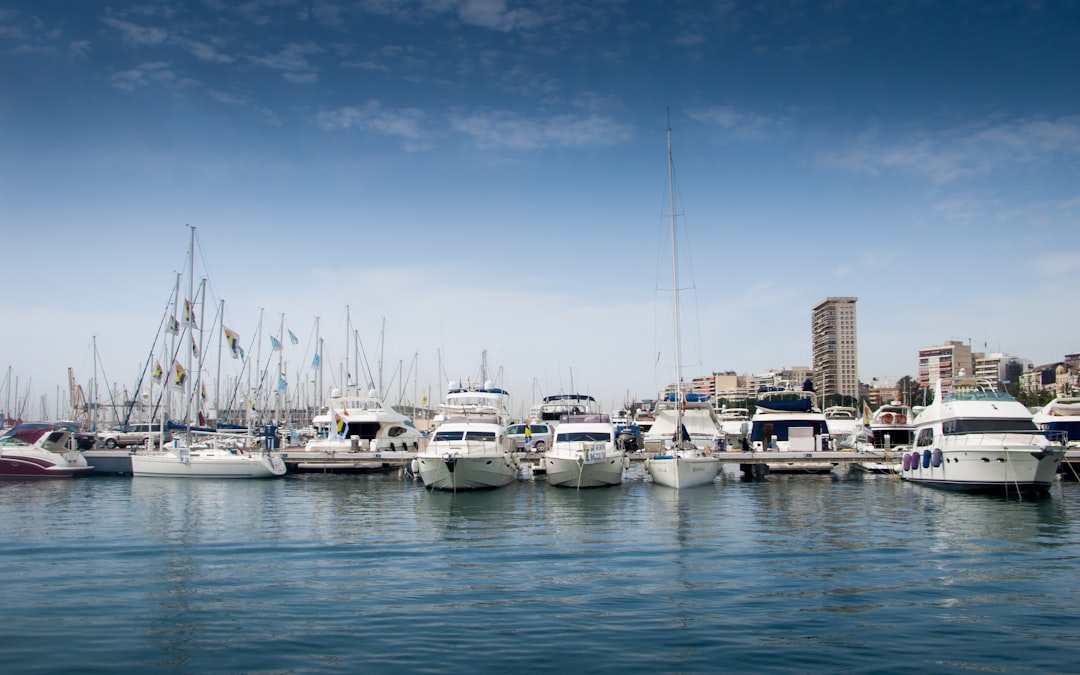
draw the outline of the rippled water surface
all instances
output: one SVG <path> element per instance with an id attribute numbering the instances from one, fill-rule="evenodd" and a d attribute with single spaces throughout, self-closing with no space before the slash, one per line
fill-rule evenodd
<path id="1" fill-rule="evenodd" d="M 1025 502 L 941 492 L 886 477 L 774 476 L 752 483 L 727 475 L 712 486 L 679 491 L 654 486 L 636 469 L 622 486 L 576 492 L 529 480 L 487 493 L 435 494 L 398 475 L 289 477 L 270 481 L 89 478 L 66 481 L 0 483 L 0 672 L 232 671 L 351 672 L 599 672 L 833 671 L 862 672 L 1073 672 L 1080 661 L 1080 535 L 1080 484 L 1056 484 L 1050 498 Z"/>

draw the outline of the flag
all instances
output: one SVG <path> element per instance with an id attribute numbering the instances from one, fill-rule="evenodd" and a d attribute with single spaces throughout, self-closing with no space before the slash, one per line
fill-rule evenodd
<path id="1" fill-rule="evenodd" d="M 286 390 L 287 386 L 287 382 L 285 378 L 281 377 L 280 379 L 279 377 L 279 383 L 278 387 L 279 391 L 283 392 Z"/>
<path id="2" fill-rule="evenodd" d="M 203 381 L 201 384 L 201 399 L 205 402 L 207 398 L 207 393 L 206 389 L 205 384 Z"/>
<path id="3" fill-rule="evenodd" d="M 174 335 L 179 333 L 179 325 L 175 317 L 176 316 L 170 316 L 168 320 L 167 328 L 166 329 L 167 333 L 174 334 Z"/>
<path id="4" fill-rule="evenodd" d="M 312 369 L 317 369 L 319 366 L 321 361 L 320 356 L 317 352 L 313 358 L 311 366 Z"/>
<path id="5" fill-rule="evenodd" d="M 241 348 L 243 347 L 238 347 L 240 359 L 243 360 L 245 357 L 245 351 Z"/>
<path id="6" fill-rule="evenodd" d="M 175 387 L 181 389 L 185 388 L 187 378 L 187 374 L 183 366 L 178 361 L 174 360 L 173 369 L 173 373 L 170 379 L 170 384 Z"/>
<path id="7" fill-rule="evenodd" d="M 191 346 L 192 354 L 195 359 L 199 359 L 199 352 L 198 347 L 195 341 L 194 335 L 191 335 Z"/>
<path id="8" fill-rule="evenodd" d="M 869 426 L 871 421 L 871 411 L 867 403 L 864 401 L 863 412 L 864 418 L 863 422 L 865 426 Z"/>
<path id="9" fill-rule="evenodd" d="M 288 330 L 289 338 L 292 345 L 297 345 L 298 343 L 298 339 L 293 333 L 291 330 Z"/>
<path id="10" fill-rule="evenodd" d="M 197 327 L 192 310 L 191 302 L 185 299 L 184 303 L 183 324 L 197 329 Z"/>
<path id="11" fill-rule="evenodd" d="M 239 337 L 237 333 L 224 326 L 223 332 L 227 345 L 234 359 L 239 358 L 241 354 L 239 344 Z"/>
<path id="12" fill-rule="evenodd" d="M 162 379 L 163 375 L 163 370 L 160 362 L 156 361 L 152 373 L 152 377 L 155 381 L 160 383 Z"/>
<path id="13" fill-rule="evenodd" d="M 272 350 L 276 351 L 281 349 L 281 342 L 273 336 L 269 336 L 272 346 Z"/>
<path id="14" fill-rule="evenodd" d="M 343 415 L 336 410 L 331 409 L 331 420 L 329 436 L 330 440 L 344 440 L 347 428 L 347 423 Z"/>

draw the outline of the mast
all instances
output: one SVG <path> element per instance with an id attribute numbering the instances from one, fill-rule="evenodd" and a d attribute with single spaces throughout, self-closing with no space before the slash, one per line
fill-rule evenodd
<path id="1" fill-rule="evenodd" d="M 188 310 L 186 332 L 194 344 L 194 308 L 192 304 L 194 296 L 194 239 L 195 227 L 189 225 L 190 230 L 189 241 L 189 282 L 186 300 Z M 185 422 L 187 429 L 187 443 L 190 447 L 191 437 L 191 394 L 187 398 L 185 410 Z M 185 350 L 187 354 L 186 361 L 186 372 L 185 387 L 191 380 L 192 351 L 190 348 Z"/>
<path id="2" fill-rule="evenodd" d="M 670 112 L 668 118 L 667 138 L 668 172 L 671 211 L 670 218 L 672 281 L 674 325 L 674 349 L 676 384 L 676 423 L 675 427 L 676 447 L 680 446 L 682 439 L 682 397 L 681 374 L 679 298 L 678 274 L 676 248 L 677 244 L 676 231 L 674 177 L 670 120 Z"/>
<path id="3" fill-rule="evenodd" d="M 224 332 L 223 322 L 224 308 L 224 299 L 220 300 L 219 324 L 218 333 L 219 333 L 217 363 L 215 382 L 215 397 L 214 401 L 215 421 L 218 426 L 223 422 L 220 412 L 220 403 L 219 398 L 221 365 L 223 352 Z"/>
<path id="4" fill-rule="evenodd" d="M 315 396 L 314 405 L 317 411 L 321 407 L 322 365 L 322 345 L 319 332 L 320 317 L 316 316 L 315 319 L 315 341 L 314 341 L 316 353 L 317 365 L 315 376 Z"/>
<path id="5" fill-rule="evenodd" d="M 349 355 L 351 340 L 350 311 L 348 303 L 346 306 L 346 329 L 345 352 L 345 361 L 344 365 L 345 371 L 345 376 L 343 385 L 343 389 L 346 395 L 348 394 L 348 389 L 350 377 L 349 366 Z"/>

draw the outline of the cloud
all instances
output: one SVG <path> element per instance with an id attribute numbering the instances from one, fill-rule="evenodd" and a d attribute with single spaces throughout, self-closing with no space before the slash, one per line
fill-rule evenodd
<path id="1" fill-rule="evenodd" d="M 1056 119 L 1034 118 L 1001 123 L 978 122 L 940 131 L 916 131 L 894 141 L 881 141 L 873 134 L 865 134 L 845 147 L 819 153 L 815 162 L 820 166 L 874 175 L 890 170 L 901 170 L 924 176 L 938 185 L 1024 163 L 1049 161 L 1059 155 L 1080 153 L 1080 116 L 1066 116 Z"/>
<path id="2" fill-rule="evenodd" d="M 488 148 L 505 148 L 523 150 L 533 150 L 551 147 L 585 147 L 597 145 L 610 146 L 623 142 L 631 136 L 631 128 L 627 125 L 618 123 L 608 117 L 596 114 L 584 116 L 563 115 L 545 119 L 532 119 L 507 111 L 496 111 L 451 115 L 451 128 L 471 138 L 477 146 Z"/>
<path id="3" fill-rule="evenodd" d="M 158 45 L 164 43 L 168 37 L 168 32 L 162 28 L 147 27 L 114 17 L 107 17 L 102 19 L 103 23 L 119 31 L 125 40 L 136 45 Z"/>
<path id="4" fill-rule="evenodd" d="M 729 106 L 713 106 L 691 111 L 689 115 L 693 119 L 712 124 L 731 131 L 735 138 L 742 140 L 759 140 L 767 137 L 769 130 L 782 127 L 786 122 L 782 119 L 738 111 Z"/>
<path id="5" fill-rule="evenodd" d="M 163 83 L 169 83 L 177 81 L 176 75 L 169 67 L 167 63 L 161 62 L 146 62 L 130 70 L 114 73 L 110 79 L 113 87 L 131 92 L 140 87 L 149 85 L 154 82 Z"/>
<path id="6" fill-rule="evenodd" d="M 303 43 L 289 43 L 279 52 L 261 56 L 252 56 L 247 58 L 254 64 L 276 70 L 282 71 L 284 79 L 291 82 L 302 83 L 312 83 L 318 80 L 316 68 L 308 62 L 307 56 L 321 54 L 324 50 L 311 41 Z"/>
<path id="7" fill-rule="evenodd" d="M 315 117 L 315 124 L 320 128 L 327 131 L 358 129 L 367 129 L 383 135 L 394 136 L 414 141 L 420 139 L 422 132 L 421 125 L 425 116 L 422 111 L 412 108 L 397 108 L 385 107 L 378 101 L 372 100 L 361 106 L 347 106 L 331 110 L 320 111 Z"/>

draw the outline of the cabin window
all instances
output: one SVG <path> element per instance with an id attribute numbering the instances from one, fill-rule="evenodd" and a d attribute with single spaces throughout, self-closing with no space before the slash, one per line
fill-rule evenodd
<path id="1" fill-rule="evenodd" d="M 963 419 L 959 420 L 948 420 L 943 423 L 943 433 L 947 435 L 954 434 L 989 433 L 1020 432 L 1032 432 L 1037 431 L 1036 425 L 1030 419 Z"/>
<path id="2" fill-rule="evenodd" d="M 464 431 L 437 431 L 432 440 L 436 442 L 443 441 L 462 441 L 464 436 Z"/>
<path id="3" fill-rule="evenodd" d="M 496 437 L 495 431 L 469 431 L 466 438 L 471 441 L 494 441 Z"/>
<path id="4" fill-rule="evenodd" d="M 927 447 L 933 445 L 933 430 L 928 428 L 920 430 L 917 441 L 917 446 L 922 447 Z"/>
<path id="5" fill-rule="evenodd" d="M 556 440 L 560 442 L 590 442 L 605 441 L 610 442 L 612 439 L 610 432 L 598 431 L 583 431 L 581 432 L 573 432 L 559 433 Z"/>

